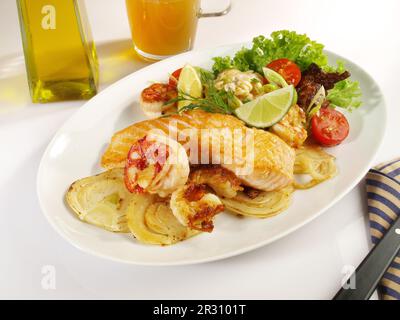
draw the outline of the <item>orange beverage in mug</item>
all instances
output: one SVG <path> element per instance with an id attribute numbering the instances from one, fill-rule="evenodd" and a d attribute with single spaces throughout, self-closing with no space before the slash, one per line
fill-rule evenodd
<path id="1" fill-rule="evenodd" d="M 175 54 L 187 51 L 191 49 L 194 42 L 197 26 L 198 18 L 204 16 L 219 16 L 227 13 L 228 9 L 221 12 L 202 14 L 200 8 L 200 0 L 126 0 L 127 11 L 131 29 L 135 49 L 139 55 L 150 59 L 159 60 Z"/>

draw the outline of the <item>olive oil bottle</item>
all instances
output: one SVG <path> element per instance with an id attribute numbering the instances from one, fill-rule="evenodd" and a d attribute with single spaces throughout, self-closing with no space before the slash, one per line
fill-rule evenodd
<path id="1" fill-rule="evenodd" d="M 84 4 L 81 0 L 17 0 L 27 73 L 32 101 L 41 103 L 54 101 L 78 99 L 87 99 L 96 94 L 98 83 L 98 63 L 95 46 L 92 38 Z"/>

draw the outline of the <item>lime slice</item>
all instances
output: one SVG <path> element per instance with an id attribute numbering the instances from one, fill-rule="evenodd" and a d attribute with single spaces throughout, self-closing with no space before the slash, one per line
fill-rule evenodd
<path id="1" fill-rule="evenodd" d="M 235 111 L 237 117 L 253 127 L 262 128 L 268 128 L 280 121 L 285 116 L 289 110 L 291 108 L 294 96 L 295 89 L 292 85 L 281 89 L 271 92 L 243 105 Z"/>
<path id="2" fill-rule="evenodd" d="M 296 105 L 298 101 L 298 94 L 296 89 L 294 89 L 294 94 L 292 104 L 292 106 Z"/>
<path id="3" fill-rule="evenodd" d="M 177 88 L 179 92 L 183 94 L 183 96 L 187 95 L 186 97 L 191 96 L 189 97 L 196 98 L 201 98 L 203 89 L 202 85 L 201 80 L 197 71 L 193 66 L 187 64 L 182 70 L 179 78 Z M 178 110 L 180 110 L 184 107 L 188 106 L 191 102 L 187 100 L 183 100 L 178 102 Z"/>
<path id="4" fill-rule="evenodd" d="M 265 67 L 263 70 L 265 78 L 267 79 L 270 84 L 273 84 L 277 85 L 282 88 L 288 87 L 288 85 L 286 81 L 280 74 L 273 70 Z"/>

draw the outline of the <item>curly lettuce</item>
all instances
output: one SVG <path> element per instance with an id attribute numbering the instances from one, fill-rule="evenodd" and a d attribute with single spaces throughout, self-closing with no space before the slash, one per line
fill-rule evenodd
<path id="1" fill-rule="evenodd" d="M 335 87 L 327 92 L 327 99 L 331 104 L 332 106 L 346 109 L 349 111 L 359 108 L 362 104 L 361 98 L 362 94 L 359 84 L 359 82 L 346 79 L 335 84 Z M 324 72 L 335 72 L 342 73 L 346 70 L 345 65 L 343 61 L 337 61 L 337 67 L 327 66 L 323 67 Z"/>
<path id="2" fill-rule="evenodd" d="M 351 111 L 354 109 L 358 108 L 362 105 L 362 101 L 360 99 L 362 95 L 360 87 L 358 82 L 355 82 L 347 79 L 337 83 L 334 88 L 328 91 L 327 98 L 333 106 L 347 109 L 347 110 Z"/>
<path id="3" fill-rule="evenodd" d="M 217 75 L 223 71 L 234 67 L 232 62 L 232 58 L 228 56 L 224 57 L 215 57 L 213 58 L 214 62 L 212 69 L 215 75 Z M 239 70 L 243 71 L 242 69 Z"/>
<path id="4" fill-rule="evenodd" d="M 271 33 L 271 38 L 267 38 L 263 36 L 259 36 L 253 39 L 253 44 L 251 48 L 242 48 L 233 58 L 229 57 L 218 57 L 214 58 L 214 63 L 213 70 L 216 74 L 228 68 L 235 68 L 244 71 L 253 70 L 262 73 L 262 68 L 274 60 L 282 58 L 286 58 L 295 62 L 303 70 L 307 69 L 311 63 L 315 63 L 321 67 L 327 65 L 327 57 L 323 52 L 324 46 L 312 40 L 306 35 L 302 35 L 292 31 L 283 30 Z"/>

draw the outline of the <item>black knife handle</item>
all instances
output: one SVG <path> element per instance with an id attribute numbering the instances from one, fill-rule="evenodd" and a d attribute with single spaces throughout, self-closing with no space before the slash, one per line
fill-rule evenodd
<path id="1" fill-rule="evenodd" d="M 373 294 L 384 275 L 399 252 L 400 248 L 400 217 L 399 217 L 383 238 L 368 255 L 352 276 L 355 276 L 356 289 L 341 289 L 333 299 L 334 300 L 368 300 Z"/>

